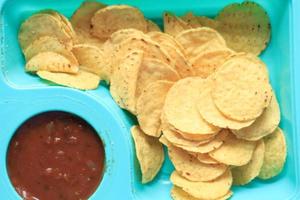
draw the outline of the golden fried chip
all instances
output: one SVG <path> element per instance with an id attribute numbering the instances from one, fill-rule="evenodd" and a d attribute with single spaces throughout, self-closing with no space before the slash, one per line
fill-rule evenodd
<path id="1" fill-rule="evenodd" d="M 61 43 L 65 45 L 68 50 L 72 49 L 73 40 L 72 42 L 72 37 L 67 33 L 65 31 L 62 26 L 63 26 L 55 17 L 49 14 L 39 13 L 41 14 L 37 14 L 33 15 L 24 22 L 21 25 L 18 36 L 20 45 L 23 51 L 35 40 L 43 36 L 52 36 L 57 38 Z"/>
<path id="2" fill-rule="evenodd" d="M 250 182 L 256 177 L 257 177 L 260 171 L 263 164 L 265 150 L 265 146 L 263 140 L 259 140 L 261 141 L 258 141 L 254 151 L 251 159 L 249 163 L 245 165 L 232 168 L 231 170 L 233 178 L 233 184 L 236 185 L 244 185 Z"/>
<path id="3" fill-rule="evenodd" d="M 164 160 L 164 156 L 163 147 L 161 143 L 159 142 L 157 138 L 150 137 L 143 133 L 139 126 L 134 126 L 131 128 L 131 132 L 135 145 L 136 155 L 139 162 L 142 174 L 142 183 L 147 183 L 153 180 L 159 171 L 162 165 Z"/>
<path id="4" fill-rule="evenodd" d="M 112 96 L 115 101 L 120 107 L 125 109 L 133 113 L 136 113 L 136 100 L 135 96 L 138 77 L 138 73 L 143 60 L 143 52 L 138 50 L 131 50 L 126 56 L 121 59 L 120 64 L 114 71 L 111 78 L 110 92 Z"/>
<path id="5" fill-rule="evenodd" d="M 232 176 L 230 170 L 227 170 L 223 175 L 216 179 L 212 181 L 204 182 L 193 182 L 186 179 L 179 175 L 178 172 L 174 171 L 170 177 L 171 181 L 175 186 L 179 187 L 187 193 L 192 196 L 196 198 L 208 200 L 211 199 L 217 199 L 222 197 L 226 195 L 230 190 L 230 188 L 232 184 Z"/>
<path id="6" fill-rule="evenodd" d="M 78 44 L 73 47 L 72 51 L 76 57 L 80 65 L 80 68 L 86 71 L 96 74 L 103 80 L 109 80 L 112 72 L 112 69 L 109 68 L 110 66 L 106 64 L 104 55 L 102 51 L 97 47 L 92 45 L 86 44 Z"/>
<path id="7" fill-rule="evenodd" d="M 72 39 L 74 42 L 76 39 L 76 34 L 69 20 L 62 14 L 54 10 L 50 9 L 46 9 L 46 10 L 39 11 L 39 13 L 49 14 L 55 17 L 62 26 L 62 27 L 64 30 Z"/>
<path id="8" fill-rule="evenodd" d="M 226 45 L 225 41 L 223 38 L 218 32 L 210 28 L 205 27 L 201 27 L 199 28 L 191 29 L 183 31 L 179 34 L 176 36 L 176 40 L 184 47 L 187 54 L 187 57 L 190 58 L 197 56 L 199 52 L 195 51 L 195 49 L 198 49 L 204 46 L 214 46 L 218 45 L 224 47 L 225 49 Z"/>
<path id="9" fill-rule="evenodd" d="M 126 5 L 115 5 L 111 6 L 108 6 L 97 11 L 94 15 L 91 20 L 92 27 L 91 31 L 92 35 L 93 35 L 99 38 L 107 38 L 114 32 L 118 30 L 128 28 L 132 28 L 146 32 L 147 26 L 147 24 L 144 18 L 143 13 L 136 8 Z"/>
<path id="10" fill-rule="evenodd" d="M 216 18 L 220 23 L 217 29 L 222 35 L 225 39 L 228 47 L 238 52 L 246 52 L 251 53 L 255 55 L 259 55 L 261 51 L 265 49 L 270 39 L 271 30 L 270 21 L 268 15 L 264 9 L 258 4 L 254 2 L 247 1 L 240 4 L 236 3 L 230 5 L 226 7 L 220 12 Z"/>
<path id="11" fill-rule="evenodd" d="M 269 179 L 273 177 L 278 175 L 282 170 L 283 169 L 287 154 L 287 150 L 285 138 L 283 131 L 278 127 L 272 134 L 264 138 L 265 147 L 265 151 L 263 165 L 260 172 L 258 177 L 262 179 Z"/>
<path id="12" fill-rule="evenodd" d="M 226 165 L 241 166 L 247 164 L 251 159 L 256 143 L 254 142 L 247 141 L 238 139 L 237 139 L 232 133 L 228 134 L 224 141 L 224 142 L 221 147 L 209 153 L 210 156 L 214 159 L 221 163 L 228 164 Z"/>
<path id="13" fill-rule="evenodd" d="M 185 139 L 185 138 L 181 136 L 181 134 L 174 131 L 169 128 L 163 128 L 163 134 L 166 138 L 169 141 L 176 146 L 178 145 L 183 146 L 194 146 L 196 147 L 206 143 L 210 142 L 211 139 L 215 139 L 214 138 L 210 138 L 205 140 L 199 141 L 195 140 L 191 140 Z"/>
<path id="14" fill-rule="evenodd" d="M 98 87 L 100 80 L 98 76 L 88 72 L 80 70 L 77 74 L 56 73 L 55 72 L 43 71 L 39 71 L 38 70 L 37 75 L 43 79 L 50 81 L 59 85 L 61 85 L 65 86 L 82 90 L 90 90 L 95 89 Z"/>
<path id="15" fill-rule="evenodd" d="M 175 47 L 178 50 L 183 54 L 185 54 L 185 50 L 184 49 L 178 41 L 173 37 L 168 34 L 161 32 L 155 31 L 151 31 L 153 32 L 148 32 L 147 35 L 148 35 L 152 38 L 151 39 L 160 44 L 163 46 L 163 45 L 167 45 Z"/>
<path id="16" fill-rule="evenodd" d="M 144 53 L 144 58 L 158 59 L 166 64 L 171 66 L 174 70 L 175 68 L 174 63 L 169 55 L 160 45 L 149 38 L 145 37 L 139 37 L 134 36 L 129 38 L 122 42 L 114 48 L 112 56 L 113 60 L 113 66 L 116 66 L 118 62 L 118 58 L 122 57 L 122 56 L 127 54 L 130 50 L 134 49 L 138 49 L 143 51 Z"/>
<path id="17" fill-rule="evenodd" d="M 276 97 L 274 92 L 270 103 L 268 107 L 264 110 L 262 115 L 257 118 L 253 124 L 247 127 L 243 128 L 239 130 L 232 130 L 233 133 L 239 138 L 247 140 L 252 141 L 258 140 L 272 133 L 277 127 L 280 121 L 280 110 Z"/>
<path id="18" fill-rule="evenodd" d="M 79 29 L 83 31 L 88 33 L 90 31 L 91 27 L 91 19 L 93 16 L 98 10 L 103 8 L 107 6 L 103 4 L 95 1 L 84 1 L 80 6 L 73 14 L 71 18 L 71 23 L 72 25 L 76 30 Z"/>
<path id="19" fill-rule="evenodd" d="M 154 22 L 150 20 L 146 19 L 147 26 L 147 30 L 146 28 L 147 32 L 157 31 L 160 32 L 161 31 L 158 25 Z"/>
<path id="20" fill-rule="evenodd" d="M 190 61 L 197 76 L 199 76 L 203 78 L 206 78 L 215 72 L 218 68 L 224 64 L 227 59 L 233 54 L 233 51 L 227 48 L 222 48 L 224 49 L 218 49 L 210 51 L 205 51 L 197 56 L 191 59 Z"/>
<path id="21" fill-rule="evenodd" d="M 164 80 L 174 82 L 180 79 L 180 78 L 177 72 L 168 65 L 161 61 L 162 60 L 151 58 L 143 58 L 143 60 L 138 73 L 138 77 L 135 96 L 137 99 L 141 95 L 142 91 L 144 91 L 149 84 L 155 81 L 162 80 Z"/>
<path id="22" fill-rule="evenodd" d="M 173 146 L 169 146 L 168 151 L 169 157 L 175 168 L 177 172 L 178 173 L 183 177 L 191 181 L 210 181 L 215 179 L 222 175 L 227 169 L 227 165 L 221 164 L 212 165 L 208 164 L 202 163 L 195 157 L 191 155 L 187 152 L 179 148 Z"/>
<path id="23" fill-rule="evenodd" d="M 218 132 L 219 128 L 209 124 L 202 118 L 200 114 L 197 110 L 196 103 L 198 98 L 198 94 L 202 87 L 204 82 L 204 79 L 197 77 L 191 77 L 189 78 L 181 79 L 172 86 L 167 95 L 163 111 L 165 115 L 167 122 L 174 126 L 177 129 L 183 132 L 196 135 L 203 134 L 213 134 Z"/>
<path id="24" fill-rule="evenodd" d="M 175 37 L 177 35 L 181 32 L 187 29 L 189 29 L 193 27 L 178 17 L 173 14 L 169 12 L 165 12 L 163 15 L 164 28 L 164 32 L 170 35 Z"/>
<path id="25" fill-rule="evenodd" d="M 263 65 L 254 61 L 250 57 L 243 55 L 238 55 L 230 58 L 223 64 L 215 74 L 213 80 L 212 94 L 213 100 L 219 110 L 228 118 L 239 121 L 247 121 L 252 120 L 261 115 L 265 107 L 267 107 L 272 95 L 271 87 L 268 81 L 268 78 Z"/>
<path id="26" fill-rule="evenodd" d="M 160 129 L 161 122 L 160 118 L 165 99 L 165 97 L 168 91 L 173 84 L 173 82 L 162 80 L 158 81 L 156 81 L 148 85 L 142 92 L 140 96 L 137 101 L 137 105 L 136 107 L 137 113 L 137 117 L 140 127 L 143 131 L 146 134 L 150 136 L 159 137 L 161 133 Z"/>
<path id="27" fill-rule="evenodd" d="M 76 65 L 72 64 L 70 60 L 69 60 L 64 56 L 60 54 L 54 52 L 48 51 L 50 52 L 46 51 L 37 54 L 30 59 L 26 64 L 25 69 L 28 72 L 34 72 L 38 71 L 43 70 L 54 72 L 59 72 L 74 73 L 72 74 L 77 73 L 79 69 L 78 65 Z"/>
<path id="28" fill-rule="evenodd" d="M 175 186 L 174 185 L 171 191 L 171 197 L 175 200 L 204 200 L 202 199 L 196 198 L 192 196 L 183 190 L 179 187 Z M 232 195 L 233 193 L 230 191 L 224 196 L 213 200 L 224 200 L 229 199 Z"/>
<path id="29" fill-rule="evenodd" d="M 110 39 L 109 37 L 110 42 L 114 45 L 117 45 L 124 41 L 125 41 L 130 38 L 138 38 L 143 39 L 145 38 L 149 40 L 150 38 L 145 34 L 143 32 L 136 29 L 130 28 L 126 29 L 121 29 L 111 34 Z"/>
<path id="30" fill-rule="evenodd" d="M 208 142 L 203 144 L 201 144 L 198 146 L 190 146 L 178 145 L 174 143 L 174 146 L 176 146 L 187 151 L 194 153 L 206 153 L 214 151 L 214 150 L 219 148 L 223 145 L 224 139 L 225 141 L 228 134 L 228 131 L 226 130 L 221 130 L 215 137 Z"/>
<path id="31" fill-rule="evenodd" d="M 242 122 L 233 120 L 228 118 L 221 113 L 215 105 L 211 96 L 212 80 L 210 79 L 206 79 L 204 84 L 206 84 L 200 92 L 200 94 L 199 99 L 197 103 L 197 107 L 202 117 L 209 123 L 221 128 L 240 129 L 246 127 L 250 125 L 255 121 L 253 120 Z"/>
<path id="32" fill-rule="evenodd" d="M 73 54 L 73 53 L 68 50 L 67 50 L 66 46 L 59 41 L 56 37 L 48 36 L 43 36 L 35 40 L 25 49 L 24 53 L 26 61 L 28 61 L 33 57 L 38 54 L 44 52 L 53 52 L 59 54 L 60 54 L 69 60 L 72 65 L 78 65 L 78 62 L 76 58 Z"/>
<path id="33" fill-rule="evenodd" d="M 207 164 L 219 164 L 219 162 L 212 158 L 206 153 L 202 154 L 204 153 L 198 153 L 195 155 L 200 162 Z"/>

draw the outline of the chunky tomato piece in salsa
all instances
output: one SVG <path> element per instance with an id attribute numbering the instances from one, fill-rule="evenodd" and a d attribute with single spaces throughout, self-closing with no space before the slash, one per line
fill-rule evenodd
<path id="1" fill-rule="evenodd" d="M 95 131 L 91 126 L 81 119 L 73 115 L 62 112 L 50 112 L 41 114 L 30 119 L 19 128 L 10 143 L 7 155 L 7 167 L 9 176 L 13 185 L 18 193 L 25 199 L 54 200 L 73 200 L 86 199 L 97 189 L 102 177 L 105 157 L 103 144 Z"/>

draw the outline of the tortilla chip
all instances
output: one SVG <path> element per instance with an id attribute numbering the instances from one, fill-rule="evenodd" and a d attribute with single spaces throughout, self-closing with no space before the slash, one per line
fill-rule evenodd
<path id="1" fill-rule="evenodd" d="M 78 62 L 76 58 L 73 53 L 68 50 L 67 50 L 66 46 L 59 41 L 56 37 L 48 36 L 43 36 L 35 40 L 26 48 L 24 52 L 25 58 L 27 62 L 33 57 L 40 53 L 45 52 L 53 52 L 59 54 L 63 56 L 69 60 L 71 64 L 77 66 L 78 64 Z"/>
<path id="2" fill-rule="evenodd" d="M 179 148 L 173 146 L 169 146 L 168 151 L 169 157 L 175 168 L 177 172 L 178 173 L 183 177 L 191 181 L 210 181 L 215 179 L 224 174 L 227 169 L 227 165 L 221 164 L 213 165 L 202 163 L 195 157 L 191 155 L 187 152 Z"/>
<path id="3" fill-rule="evenodd" d="M 200 114 L 197 110 L 196 105 L 197 100 L 199 91 L 204 83 L 204 79 L 197 77 L 190 77 L 188 78 L 182 79 L 177 82 L 172 86 L 167 95 L 163 111 L 165 115 L 167 122 L 174 126 L 177 129 L 181 131 L 186 133 L 198 135 L 205 134 L 212 134 L 217 133 L 220 129 L 208 123 L 202 118 Z"/>
<path id="4" fill-rule="evenodd" d="M 224 142 L 221 147 L 209 153 L 210 156 L 214 159 L 221 163 L 223 163 L 229 165 L 237 166 L 241 166 L 246 164 L 251 160 L 254 149 L 255 149 L 256 143 L 254 142 L 247 141 L 238 139 L 231 133 L 225 138 Z"/>
<path id="5" fill-rule="evenodd" d="M 143 52 L 139 50 L 133 50 L 124 57 L 122 59 L 119 66 L 115 69 L 112 75 L 111 79 L 110 92 L 112 96 L 115 101 L 120 107 L 125 109 L 135 114 L 136 112 L 136 100 L 135 96 L 139 69 L 142 63 L 143 57 Z"/>
<path id="6" fill-rule="evenodd" d="M 223 175 L 216 179 L 212 181 L 206 182 L 193 182 L 186 179 L 179 175 L 178 172 L 174 171 L 170 177 L 171 181 L 175 186 L 179 187 L 184 191 L 190 195 L 196 198 L 203 199 L 216 199 L 225 196 L 230 190 L 230 188 L 232 184 L 232 176 L 230 170 L 227 170 Z"/>
<path id="7" fill-rule="evenodd" d="M 61 43 L 65 45 L 68 50 L 72 49 L 73 40 L 72 42 L 72 37 L 64 30 L 62 26 L 63 26 L 55 17 L 49 14 L 39 13 L 41 14 L 37 14 L 33 15 L 24 22 L 21 25 L 18 36 L 20 45 L 23 51 L 35 40 L 43 36 L 52 36 L 57 38 Z"/>
<path id="8" fill-rule="evenodd" d="M 142 92 L 140 96 L 137 101 L 137 105 L 136 107 L 137 113 L 137 117 L 140 127 L 147 135 L 155 137 L 159 137 L 161 134 L 161 130 L 159 129 L 161 125 L 161 122 L 160 117 L 162 112 L 162 108 L 165 100 L 165 97 L 168 91 L 173 84 L 173 82 L 163 80 L 159 80 L 152 83 L 147 86 Z"/>
<path id="9" fill-rule="evenodd" d="M 162 165 L 164 160 L 164 156 L 163 147 L 161 143 L 159 142 L 157 138 L 150 137 L 143 133 L 139 126 L 134 126 L 131 128 L 131 132 L 135 145 L 136 155 L 139 162 L 142 174 L 142 183 L 144 184 L 149 182 L 153 180 L 159 171 Z"/>
<path id="10" fill-rule="evenodd" d="M 263 165 L 260 172 L 258 177 L 261 179 L 269 179 L 278 175 L 283 169 L 287 154 L 287 148 L 284 133 L 279 127 L 271 134 L 264 138 L 265 147 L 265 151 Z"/>
<path id="11" fill-rule="evenodd" d="M 244 185 L 250 182 L 256 177 L 258 176 L 262 167 L 264 159 L 265 147 L 263 140 L 259 140 L 261 141 L 258 141 L 254 151 L 251 159 L 249 163 L 245 165 L 237 167 L 232 168 L 231 173 L 232 171 L 233 180 L 233 184 L 236 185 Z"/>
<path id="12" fill-rule="evenodd" d="M 132 7 L 133 6 L 121 5 L 114 5 L 112 6 L 108 6 L 97 11 L 94 15 L 91 20 L 92 27 L 91 31 L 92 35 L 93 35 L 99 38 L 107 38 L 114 32 L 118 30 L 128 28 L 132 28 L 146 32 L 147 26 L 147 24 L 144 18 L 143 13 L 136 8 Z"/>
<path id="13" fill-rule="evenodd" d="M 82 90 L 90 90 L 95 89 L 98 87 L 100 80 L 98 76 L 91 73 L 80 70 L 77 74 L 76 74 L 56 73 L 47 71 L 39 71 L 38 70 L 37 75 L 43 79 L 50 81 L 57 84 L 65 86 Z"/>
<path id="14" fill-rule="evenodd" d="M 239 54 L 228 59 L 219 69 L 215 74 L 213 81 L 212 94 L 213 100 L 219 110 L 228 118 L 239 121 L 248 121 L 256 118 L 261 115 L 265 107 L 267 107 L 272 97 L 272 90 L 270 85 L 263 65 L 253 60 L 245 54 Z"/>
<path id="15" fill-rule="evenodd" d="M 217 29 L 222 35 L 225 39 L 228 47 L 238 52 L 244 52 L 251 53 L 255 55 L 259 55 L 266 47 L 270 39 L 271 29 L 270 20 L 266 12 L 258 3 L 252 2 L 247 1 L 240 4 L 236 3 L 227 6 L 220 12 L 216 18 L 220 23 Z"/>
<path id="16" fill-rule="evenodd" d="M 69 60 L 64 56 L 60 54 L 54 52 L 48 51 L 50 52 L 46 51 L 37 54 L 30 59 L 26 64 L 25 69 L 28 72 L 34 72 L 42 70 L 44 70 L 52 72 L 63 72 L 76 74 L 77 73 L 79 69 L 78 65 L 76 65 L 72 64 L 70 60 Z"/>

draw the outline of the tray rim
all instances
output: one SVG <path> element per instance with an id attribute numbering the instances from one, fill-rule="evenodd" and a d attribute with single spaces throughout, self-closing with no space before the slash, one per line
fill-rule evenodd
<path id="1" fill-rule="evenodd" d="M 291 74 L 291 80 L 290 82 L 292 91 L 291 94 L 292 109 L 295 109 L 294 116 L 294 120 L 295 124 L 292 129 L 294 130 L 295 135 L 300 134 L 299 130 L 300 120 L 300 89 L 297 90 L 297 86 L 300 86 L 300 57 L 295 54 L 300 51 L 300 24 L 296 22 L 300 20 L 300 12 L 295 8 L 300 8 L 300 1 L 296 0 L 290 0 L 290 4 L 289 7 L 290 11 L 289 15 L 290 19 L 290 29 L 291 35 L 290 39 L 291 51 L 290 61 L 292 66 L 290 70 Z M 299 158 L 298 163 L 295 159 L 296 168 L 299 169 L 295 171 L 297 179 L 296 178 L 295 192 L 290 195 L 289 199 L 300 199 L 300 191 L 299 189 L 300 185 L 300 160 Z M 5 87 L 9 90 L 25 90 L 22 88 L 15 88 L 13 84 L 8 81 L 2 81 L 6 79 L 1 70 L 0 75 L 0 87 Z M 0 21 L 0 37 L 2 30 L 2 8 L 6 1 L 4 0 L 0 0 L 0 8 L 1 12 Z M 1 37 L 0 46 L 0 69 L 3 61 L 2 54 L 2 48 L 5 48 L 1 45 L 3 41 Z M 300 144 L 300 137 L 296 137 L 299 139 L 293 142 L 295 147 Z M 300 158 L 300 155 L 294 147 L 294 152 L 293 152 L 296 157 Z M 0 101 L 5 100 L 9 99 L 2 98 L 0 93 Z M 39 87 L 35 89 L 43 89 L 47 87 Z M 132 195 L 136 199 L 136 195 Z M 4 94 L 5 96 L 5 89 Z"/>

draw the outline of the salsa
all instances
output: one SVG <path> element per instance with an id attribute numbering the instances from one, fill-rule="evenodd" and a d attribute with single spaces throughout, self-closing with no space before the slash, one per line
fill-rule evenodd
<path id="1" fill-rule="evenodd" d="M 22 198 L 30 200 L 72 200 L 87 199 L 97 188 L 102 178 L 105 157 L 103 144 L 94 129 L 87 123 L 83 120 L 73 115 L 62 112 L 47 112 L 34 117 L 25 122 L 17 131 L 10 143 L 7 155 L 7 168 L 10 179 L 13 185 Z"/>

